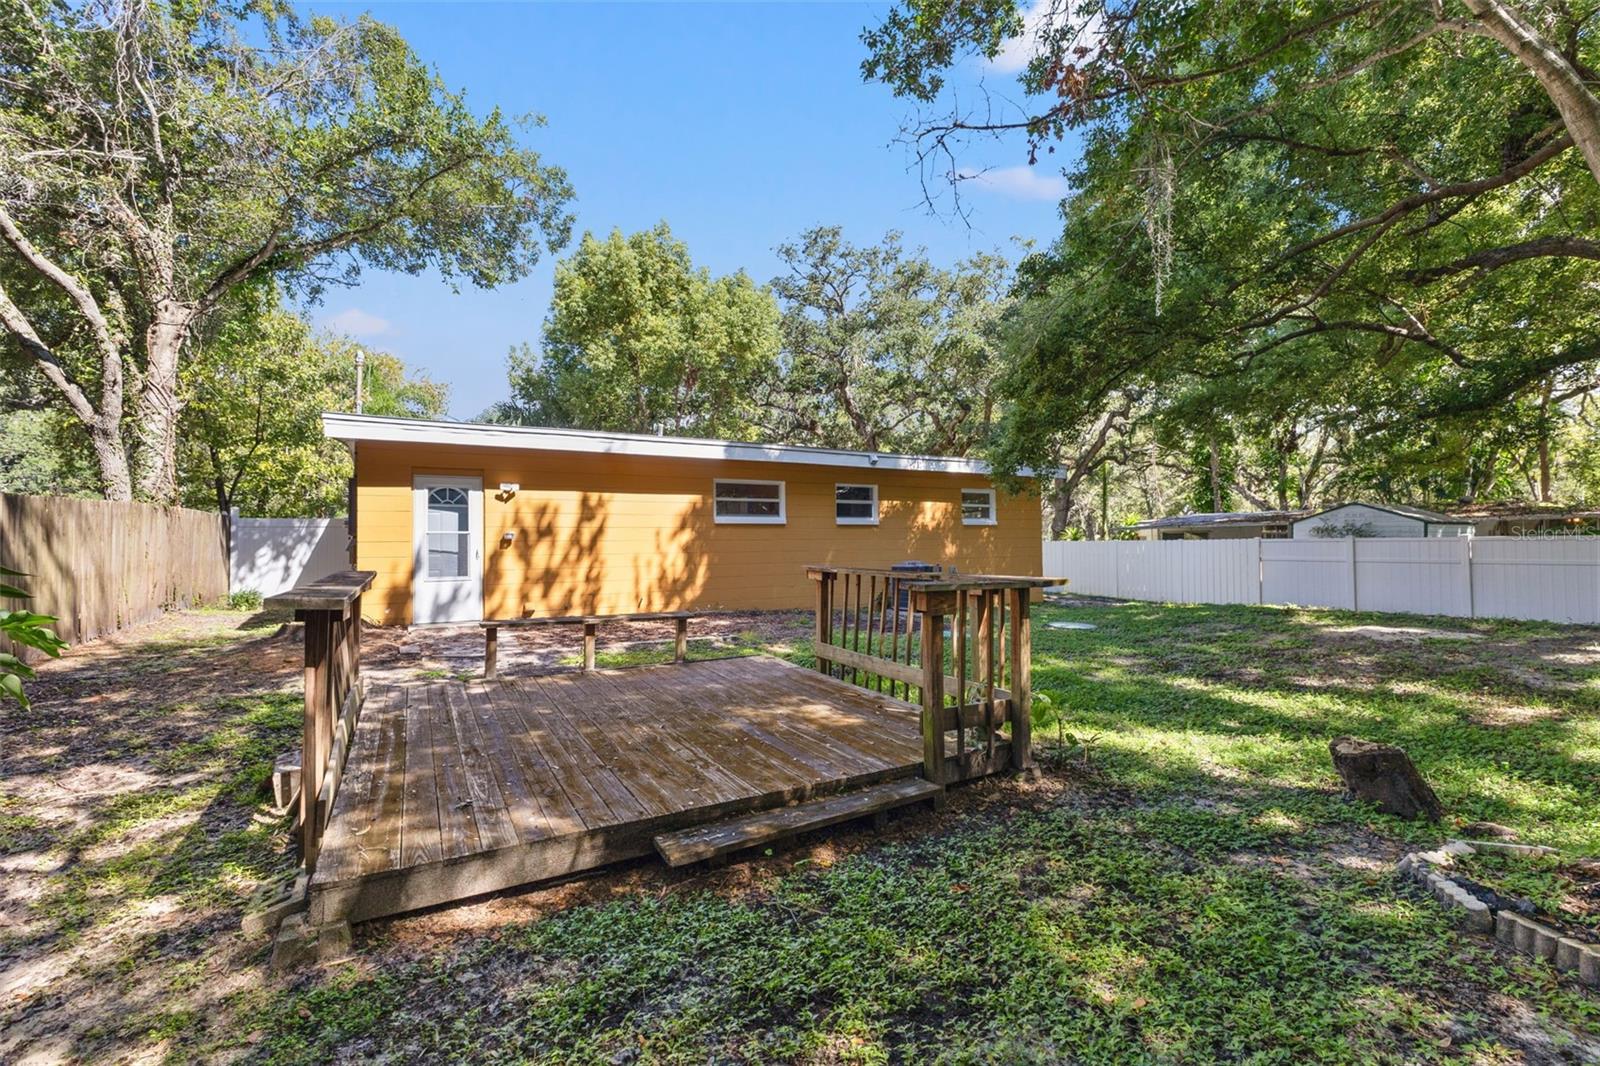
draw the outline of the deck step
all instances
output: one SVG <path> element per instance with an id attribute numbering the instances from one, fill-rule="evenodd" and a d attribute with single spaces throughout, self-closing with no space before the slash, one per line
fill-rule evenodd
<path id="1" fill-rule="evenodd" d="M 921 778 L 904 778 L 851 791 L 656 836 L 654 842 L 657 851 L 670 866 L 679 867 L 805 831 L 824 827 L 934 797 L 943 791 L 941 786 Z"/>

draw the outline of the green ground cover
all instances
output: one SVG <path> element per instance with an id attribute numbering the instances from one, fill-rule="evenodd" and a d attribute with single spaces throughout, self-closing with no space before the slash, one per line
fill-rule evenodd
<path id="1" fill-rule="evenodd" d="M 1572 855 L 1600 853 L 1600 631 L 1557 626 L 1250 608 L 1075 604 L 1037 610 L 1034 681 L 1050 703 L 1035 732 L 1041 779 L 996 779 L 958 790 L 944 814 L 901 817 L 882 836 L 846 827 L 712 873 L 636 866 L 515 899 L 361 927 L 352 960 L 279 976 L 266 971 L 266 945 L 237 933 L 249 885 L 290 862 L 283 826 L 256 821 L 265 766 L 296 737 L 298 653 L 258 617 L 189 615 L 175 633 L 51 670 L 29 719 L 8 712 L 5 788 L 0 789 L 0 857 L 7 862 L 0 975 L 20 991 L 0 1006 L 0 1057 L 121 1061 L 670 1063 L 1101 1062 L 1579 1062 L 1600 1060 L 1600 996 L 1467 933 L 1391 874 L 1398 855 L 1487 819 Z M 1436 788 L 1451 818 L 1443 827 L 1402 823 L 1341 799 L 1326 744 L 1342 732 L 1404 744 Z M 809 636 L 798 617 L 730 642 L 806 662 Z M 1534 865 L 1509 874 L 1530 896 L 1555 899 L 1561 879 Z M 391 659 L 412 670 L 455 670 L 440 659 Z M 1061 632 L 1047 623 L 1071 620 L 1098 628 Z M 614 665 L 648 660 L 649 652 L 626 651 Z M 728 649 L 694 643 L 695 656 Z"/>

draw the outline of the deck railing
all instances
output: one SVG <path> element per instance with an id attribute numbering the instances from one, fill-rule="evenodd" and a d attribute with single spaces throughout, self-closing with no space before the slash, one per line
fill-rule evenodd
<path id="1" fill-rule="evenodd" d="M 1031 766 L 1030 736 L 1031 670 L 1030 597 L 1033 589 L 1061 583 L 1060 579 L 1019 576 L 936 574 L 877 569 L 813 566 L 807 572 L 816 585 L 814 655 L 820 672 L 921 706 L 925 776 L 943 785 L 1008 769 L 1022 770 Z"/>
<path id="2" fill-rule="evenodd" d="M 377 575 L 366 570 L 337 573 L 266 599 L 265 607 L 293 609 L 296 620 L 304 622 L 304 707 L 299 809 L 297 814 L 302 863 L 308 872 L 314 869 L 322 837 L 338 791 L 343 769 L 365 694 L 360 675 L 361 596 Z"/>

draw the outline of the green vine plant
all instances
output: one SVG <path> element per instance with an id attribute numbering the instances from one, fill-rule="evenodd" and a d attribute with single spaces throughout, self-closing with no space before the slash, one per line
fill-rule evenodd
<path id="1" fill-rule="evenodd" d="M 0 610 L 0 633 L 15 646 L 33 648 L 53 657 L 59 657 L 61 650 L 67 646 L 50 627 L 57 619 L 51 616 L 39 614 L 26 610 Z M 15 700 L 24 708 L 31 706 L 22 684 L 35 676 L 35 671 L 12 652 L 0 650 L 0 694 Z M 0 599 L 31 600 L 30 594 L 9 580 L 27 577 L 26 573 L 0 566 Z"/>
<path id="2" fill-rule="evenodd" d="M 1100 734 L 1081 736 L 1066 730 L 1064 708 L 1059 697 L 1050 692 L 1041 690 L 1033 693 L 1031 698 L 1030 719 L 1034 729 L 1042 733 L 1054 726 L 1056 745 L 1051 755 L 1063 765 L 1075 759 L 1082 770 L 1092 769 L 1092 753 L 1094 744 L 1102 738 Z"/>

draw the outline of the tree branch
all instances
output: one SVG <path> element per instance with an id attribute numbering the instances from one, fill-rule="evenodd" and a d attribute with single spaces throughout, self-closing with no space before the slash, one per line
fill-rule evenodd
<path id="1" fill-rule="evenodd" d="M 1511 245 L 1480 250 L 1445 264 L 1409 272 L 1406 276 L 1416 284 L 1426 284 L 1470 270 L 1486 273 L 1510 264 L 1536 258 L 1554 257 L 1600 260 L 1600 242 L 1569 235 L 1543 237 Z"/>

